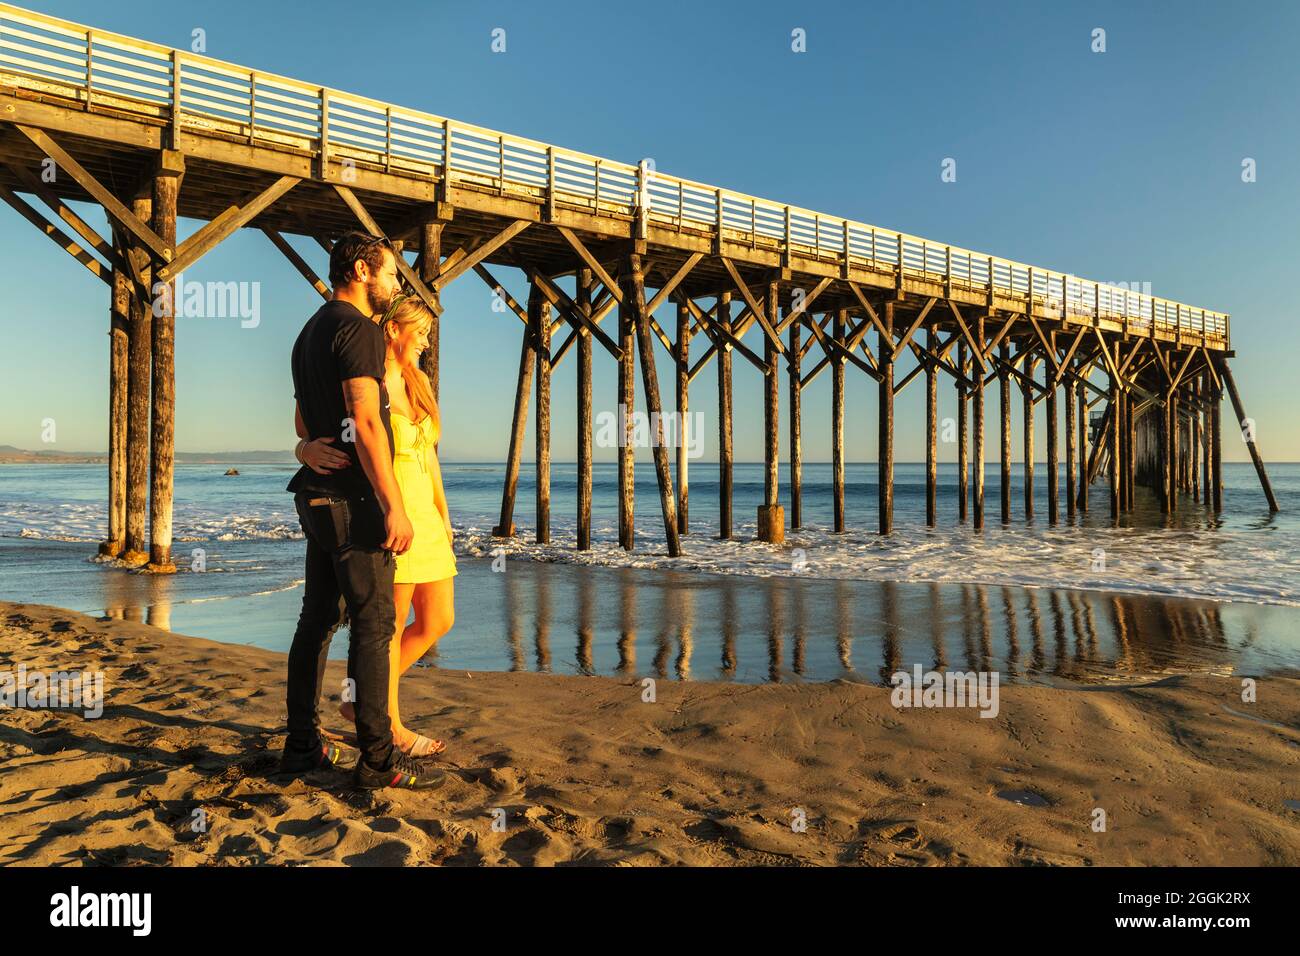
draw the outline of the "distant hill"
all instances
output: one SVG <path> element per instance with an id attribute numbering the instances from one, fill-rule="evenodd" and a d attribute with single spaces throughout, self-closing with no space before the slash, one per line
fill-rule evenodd
<path id="1" fill-rule="evenodd" d="M 216 452 L 176 452 L 175 459 L 177 463 L 194 464 L 296 464 L 292 450 L 273 451 L 269 450 L 248 451 Z M 107 463 L 108 457 L 107 452 L 70 452 L 51 450 L 26 450 L 7 445 L 0 445 L 0 463 Z"/>

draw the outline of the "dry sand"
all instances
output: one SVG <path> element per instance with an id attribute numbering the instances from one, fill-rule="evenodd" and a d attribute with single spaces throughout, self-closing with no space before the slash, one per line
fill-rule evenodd
<path id="1" fill-rule="evenodd" d="M 663 864 L 1072 865 L 1193 864 L 1297 865 L 1300 861 L 1300 813 L 1286 805 L 1300 798 L 1300 680 L 1293 676 L 1261 679 L 1258 704 L 1242 704 L 1239 679 L 1202 676 L 1073 689 L 1003 685 L 999 716 L 987 720 L 971 709 L 895 710 L 888 689 L 842 681 L 787 686 L 659 681 L 656 703 L 642 703 L 642 684 L 631 679 L 417 669 L 403 681 L 403 708 L 410 726 L 447 740 L 448 785 L 432 793 L 352 791 L 347 776 L 324 773 L 285 784 L 272 778 L 283 739 L 283 655 L 45 607 L 0 602 L 0 669 L 104 671 L 106 708 L 97 720 L 69 710 L 0 710 L 0 862 L 7 864 Z M 996 795 L 1001 790 L 1029 790 L 1047 799 L 1044 806 L 1019 805 Z M 322 704 L 327 727 L 342 731 L 336 695 Z M 326 691 L 339 688 L 346 667 L 331 661 Z M 192 832 L 193 812 L 201 806 L 208 818 L 207 832 Z M 1089 827 L 1098 806 L 1108 813 L 1106 833 Z M 796 807 L 806 812 L 806 833 L 790 827 Z M 504 810 L 505 832 L 491 827 L 496 810 Z"/>

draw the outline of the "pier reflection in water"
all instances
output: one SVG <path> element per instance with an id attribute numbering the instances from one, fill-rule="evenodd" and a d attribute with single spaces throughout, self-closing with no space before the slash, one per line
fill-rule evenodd
<path id="1" fill-rule="evenodd" d="M 893 671 L 912 668 L 998 671 L 1004 680 L 1089 682 L 1171 672 L 1232 673 L 1242 667 L 1252 628 L 1225 625 L 1222 604 L 1101 593 L 963 585 L 749 577 L 516 563 L 503 573 L 475 577 L 474 619 L 458 615 L 457 628 L 425 663 L 439 666 L 492 668 L 494 658 L 508 659 L 511 670 L 750 682 L 845 679 L 887 684 Z M 499 631 L 487 618 L 501 614 Z M 504 654 L 492 644 L 504 640 Z"/>
<path id="2" fill-rule="evenodd" d="M 423 664 L 461 670 L 512 670 L 753 683 L 845 679 L 885 684 L 897 669 L 997 670 L 1003 680 L 1087 682 L 1181 672 L 1257 674 L 1300 666 L 1300 609 L 1286 606 L 1218 603 L 1177 598 L 995 586 L 728 575 L 511 560 L 495 573 L 490 559 L 464 558 L 456 582 L 457 623 Z M 222 573 L 157 576 L 116 573 L 67 557 L 78 545 L 52 542 L 38 548 L 25 541 L 27 562 L 9 562 L 9 585 L 0 596 L 86 611 L 212 639 L 287 651 L 302 600 L 294 566 L 271 565 L 264 547 L 224 545 Z M 346 630 L 335 637 L 331 657 L 347 656 Z"/>

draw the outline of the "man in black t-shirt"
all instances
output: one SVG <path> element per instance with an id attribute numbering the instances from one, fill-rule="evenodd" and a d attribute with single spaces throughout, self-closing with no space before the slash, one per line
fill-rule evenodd
<path id="1" fill-rule="evenodd" d="M 393 448 L 388 399 L 384 385 L 385 337 L 379 323 L 399 285 L 395 251 L 387 240 L 351 232 L 334 243 L 329 264 L 333 296 L 306 323 L 293 346 L 291 362 L 299 440 L 296 455 L 304 464 L 289 483 L 307 542 L 303 606 L 288 657 L 287 703 L 288 731 L 280 772 L 298 773 L 341 764 L 343 753 L 335 743 L 322 739 L 318 707 L 330 641 L 346 610 L 351 628 L 347 670 L 351 692 L 343 697 L 354 704 L 360 757 L 353 772 L 356 785 L 370 790 L 390 785 L 424 790 L 444 782 L 441 773 L 395 749 L 388 709 L 390 670 L 389 651 L 396 627 L 393 596 L 394 556 L 408 550 L 413 536 L 392 467 Z"/>

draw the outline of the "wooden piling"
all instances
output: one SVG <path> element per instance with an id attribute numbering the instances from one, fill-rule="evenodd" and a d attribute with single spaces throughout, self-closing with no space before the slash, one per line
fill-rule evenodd
<path id="1" fill-rule="evenodd" d="M 1129 408 L 1126 391 L 1122 389 L 1117 397 L 1115 409 L 1119 419 L 1119 440 L 1116 453 L 1119 457 L 1119 505 L 1121 513 L 1128 511 L 1126 476 L 1127 472 L 1126 461 L 1129 429 L 1127 424 Z"/>
<path id="2" fill-rule="evenodd" d="M 1167 454 L 1166 469 L 1167 480 L 1168 510 L 1170 514 L 1176 513 L 1179 488 L 1177 466 L 1179 454 L 1179 430 L 1178 395 L 1176 390 L 1171 389 L 1167 395 L 1166 410 L 1168 418 L 1167 431 L 1168 441 L 1166 449 Z"/>
<path id="3" fill-rule="evenodd" d="M 779 374 L 778 353 L 772 340 L 764 335 L 764 357 L 767 367 L 764 378 L 764 503 L 769 506 L 777 504 L 778 478 L 778 445 L 779 411 L 778 407 L 779 387 L 778 378 Z M 776 303 L 779 289 L 778 283 L 771 282 L 765 304 L 770 324 L 775 328 L 778 324 L 778 311 Z"/>
<path id="4" fill-rule="evenodd" d="M 649 426 L 649 437 L 656 474 L 668 557 L 678 557 L 680 553 L 676 514 L 676 504 L 664 433 L 662 405 L 644 288 L 642 258 L 638 253 L 629 254 L 625 274 L 631 280 L 625 288 L 625 296 L 630 290 L 631 296 L 643 389 Z"/>
<path id="5" fill-rule="evenodd" d="M 1032 352 L 1025 358 L 1024 369 L 1025 378 L 1022 383 L 1023 423 L 1024 512 L 1026 519 L 1031 520 L 1034 514 L 1034 409 L 1032 381 L 1035 373 L 1036 360 Z"/>
<path id="6" fill-rule="evenodd" d="M 1135 463 L 1136 425 L 1134 413 L 1134 397 L 1131 390 L 1125 390 L 1125 432 L 1124 439 L 1125 453 L 1124 460 L 1125 470 L 1122 480 L 1125 490 L 1125 498 L 1126 506 L 1130 511 L 1134 508 L 1135 478 L 1136 467 Z"/>
<path id="7" fill-rule="evenodd" d="M 515 530 L 512 518 L 516 494 L 534 365 L 534 328 L 531 322 L 523 333 L 512 420 L 499 524 L 491 530 L 495 537 L 513 537 Z M 538 294 L 535 288 L 529 298 Z"/>
<path id="8" fill-rule="evenodd" d="M 784 515 L 778 501 L 779 429 L 779 352 L 771 338 L 764 333 L 764 360 L 767 367 L 763 377 L 764 390 L 763 409 L 764 441 L 764 502 L 758 509 L 756 520 L 758 540 L 774 544 L 784 539 Z M 778 296 L 779 284 L 773 280 L 769 285 L 764 305 L 771 326 L 774 330 L 779 324 Z"/>
<path id="9" fill-rule="evenodd" d="M 1226 386 L 1238 423 L 1246 442 L 1256 472 L 1271 512 L 1276 512 L 1280 510 L 1265 469 L 1264 463 L 1256 443 L 1253 425 L 1249 426 L 1248 420 L 1231 370 L 1226 361 L 1221 360 L 1216 363 L 1222 381 Z M 1216 453 L 1216 465 L 1218 460 Z"/>
<path id="10" fill-rule="evenodd" d="M 444 223 L 440 221 L 432 221 L 421 224 L 420 235 L 419 278 L 431 289 L 435 289 L 441 262 L 441 240 Z M 432 319 L 429 334 L 429 344 L 421 356 L 420 367 L 429 378 L 435 400 L 438 400 L 440 384 L 440 317 L 437 310 L 432 310 Z"/>
<path id="11" fill-rule="evenodd" d="M 893 496 L 893 345 L 895 306 L 894 301 L 888 301 L 884 309 L 884 332 L 879 333 L 878 352 L 878 364 L 880 375 L 878 390 L 878 502 L 880 535 L 892 532 Z"/>
<path id="12" fill-rule="evenodd" d="M 133 294 L 130 301 L 130 320 L 128 326 L 126 492 L 126 528 L 124 549 L 120 557 L 126 563 L 134 566 L 146 563 L 148 559 L 146 548 L 146 520 L 148 504 L 150 437 L 150 386 L 152 362 L 152 303 Z M 145 251 L 133 245 L 128 252 L 135 260 L 147 287 L 152 288 L 151 260 Z M 134 199 L 131 212 L 142 221 L 150 221 L 152 208 L 152 192 Z"/>
<path id="13" fill-rule="evenodd" d="M 1120 512 L 1119 501 L 1120 468 L 1119 449 L 1121 438 L 1121 415 L 1118 409 L 1121 392 L 1121 384 L 1113 374 L 1110 381 L 1109 419 L 1107 423 L 1109 434 L 1110 455 L 1108 465 L 1110 484 L 1109 494 L 1110 502 L 1110 514 L 1113 523 L 1118 524 Z"/>
<path id="14" fill-rule="evenodd" d="M 1000 509 L 1001 519 L 1004 524 L 1009 523 L 1011 510 L 1011 452 L 1010 419 L 1011 415 L 1010 378 L 1007 368 L 1011 360 L 1010 345 L 1004 341 L 1000 348 L 1001 363 L 998 369 L 1000 421 Z"/>
<path id="15" fill-rule="evenodd" d="M 719 513 L 720 539 L 732 538 L 732 497 L 733 475 L 732 444 L 732 377 L 731 346 L 724 342 L 719 342 L 717 354 L 717 367 L 719 406 Z M 716 324 L 726 332 L 732 332 L 731 309 L 731 293 L 727 291 L 719 294 L 716 307 Z"/>
<path id="16" fill-rule="evenodd" d="M 591 549 L 591 519 L 593 472 L 592 397 L 592 334 L 585 328 L 576 331 L 578 352 L 577 385 L 577 420 L 578 436 L 577 459 L 577 548 L 584 551 Z M 583 315 L 590 316 L 593 276 L 591 268 L 580 268 L 576 275 L 575 304 Z"/>
<path id="17" fill-rule="evenodd" d="M 973 466 L 973 526 L 975 530 L 982 530 L 984 522 L 984 478 L 985 468 L 984 387 L 983 370 L 977 363 L 973 363 L 974 378 L 976 387 L 972 397 L 973 434 L 972 440 L 975 452 Z M 976 342 L 982 351 L 986 339 L 984 333 L 985 318 L 981 315 L 976 320 Z"/>
<path id="18" fill-rule="evenodd" d="M 1223 391 L 1219 385 L 1212 388 L 1210 413 L 1211 417 L 1210 431 L 1211 437 L 1210 453 L 1211 459 L 1212 504 L 1214 513 L 1218 515 L 1222 510 L 1222 447 L 1221 410 Z"/>
<path id="19" fill-rule="evenodd" d="M 109 478 L 108 529 L 106 539 L 100 544 L 99 553 L 108 558 L 118 557 L 125 549 L 126 527 L 126 461 L 128 382 L 128 361 L 131 288 L 129 274 L 124 268 L 115 267 L 113 271 L 109 315 Z M 119 243 L 119 255 L 123 251 Z"/>
<path id="20" fill-rule="evenodd" d="M 969 473 L 967 416 L 968 406 L 968 391 L 965 383 L 959 380 L 957 384 L 958 406 L 958 478 L 959 520 L 965 522 L 968 514 L 968 477 Z M 958 343 L 958 368 L 963 378 L 970 378 L 970 365 L 967 355 L 967 348 L 964 341 Z"/>
<path id="21" fill-rule="evenodd" d="M 536 367 L 534 385 L 536 393 L 535 429 L 535 500 L 536 504 L 535 543 L 549 544 L 551 442 L 550 413 L 551 365 L 550 348 L 551 306 L 535 284 L 529 297 L 528 314 L 536 347 L 534 351 Z"/>
<path id="22" fill-rule="evenodd" d="M 844 410 L 845 360 L 840 353 L 829 356 L 832 373 L 832 485 L 834 530 L 838 533 L 845 532 L 845 517 L 844 484 L 845 474 L 844 451 Z M 845 339 L 847 318 L 847 309 L 840 309 L 835 312 L 832 329 L 834 341 L 842 345 Z"/>
<path id="23" fill-rule="evenodd" d="M 1211 432 L 1212 417 L 1209 405 L 1212 394 L 1209 371 L 1204 371 L 1201 376 L 1201 387 L 1200 394 L 1202 401 L 1202 415 L 1203 421 L 1201 434 L 1202 454 L 1202 482 L 1204 490 L 1204 504 L 1208 506 L 1212 504 L 1212 477 L 1211 473 L 1212 463 Z"/>
<path id="24" fill-rule="evenodd" d="M 1057 388 L 1053 379 L 1053 368 L 1050 362 L 1044 365 L 1044 381 L 1047 388 L 1045 400 L 1047 456 L 1047 484 L 1049 524 L 1057 524 L 1059 520 L 1059 458 Z"/>
<path id="25" fill-rule="evenodd" d="M 1065 412 L 1066 456 L 1066 520 L 1071 522 L 1076 518 L 1077 504 L 1077 465 L 1079 449 L 1078 444 L 1076 405 L 1067 379 L 1063 379 L 1062 389 Z"/>
<path id="26" fill-rule="evenodd" d="M 1201 385 L 1200 376 L 1193 378 L 1189 384 L 1191 394 L 1189 432 L 1188 436 L 1190 492 L 1194 502 L 1200 503 L 1200 469 L 1202 433 L 1201 418 Z"/>
<path id="27" fill-rule="evenodd" d="M 679 439 L 676 451 L 677 471 L 677 518 L 679 535 L 689 534 L 688 505 L 688 451 L 693 439 L 690 433 L 689 390 L 691 314 L 684 298 L 679 298 L 677 304 L 675 381 L 676 408 L 679 421 Z"/>
<path id="28" fill-rule="evenodd" d="M 633 423 L 635 384 L 635 308 L 631 291 L 632 277 L 625 271 L 629 264 L 624 262 L 624 271 L 618 277 L 622 297 L 618 307 L 619 345 L 622 354 L 618 364 L 618 403 L 621 428 L 618 451 L 619 533 L 620 546 L 629 552 L 634 546 L 634 489 L 635 449 L 633 445 Z"/>
<path id="29" fill-rule="evenodd" d="M 802 314 L 790 324 L 788 355 L 788 382 L 790 411 L 789 438 L 789 467 L 790 525 L 791 529 L 801 528 L 801 478 L 802 460 L 801 437 L 801 373 L 800 369 L 801 327 L 804 318 Z"/>
<path id="30" fill-rule="evenodd" d="M 938 370 L 934 362 L 927 358 L 925 362 L 926 393 L 926 525 L 933 527 L 937 522 L 937 392 Z M 938 335 L 933 327 L 927 331 L 927 344 L 929 352 L 937 354 L 938 349 Z"/>
<path id="31" fill-rule="evenodd" d="M 175 425 L 175 282 L 170 282 L 167 293 L 153 292 L 159 300 L 151 330 L 152 336 L 151 412 L 150 425 L 150 555 L 148 570 L 157 573 L 174 573 L 172 558 Z M 170 249 L 175 247 L 177 202 L 184 162 L 180 154 L 165 149 L 153 182 L 152 229 Z M 155 258 L 154 269 L 161 268 L 166 262 Z"/>
<path id="32" fill-rule="evenodd" d="M 1077 384 L 1076 397 L 1078 413 L 1076 425 L 1078 432 L 1078 508 L 1080 512 L 1086 514 L 1088 510 L 1088 496 L 1090 480 L 1088 439 L 1089 435 L 1089 414 L 1086 385 L 1081 381 Z"/>

